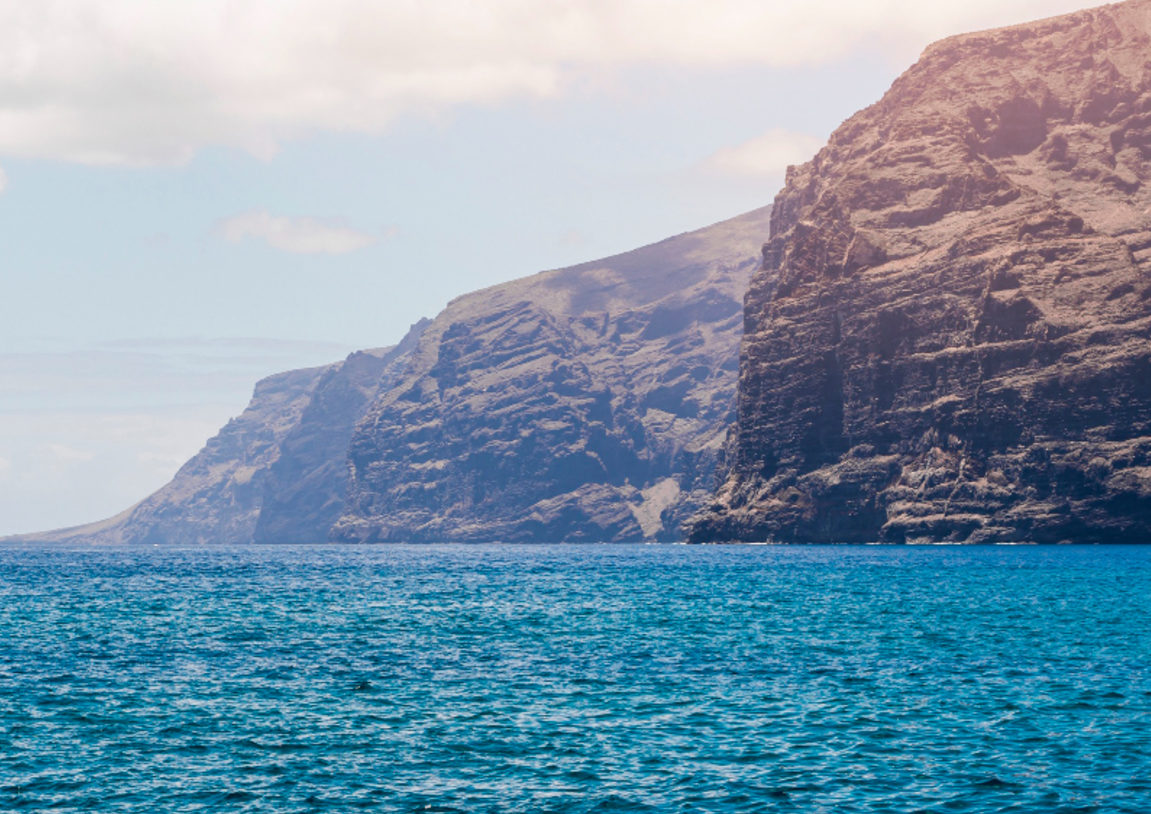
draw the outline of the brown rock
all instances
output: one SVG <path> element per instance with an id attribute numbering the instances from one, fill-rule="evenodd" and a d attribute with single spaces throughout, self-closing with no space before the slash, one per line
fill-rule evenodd
<path id="1" fill-rule="evenodd" d="M 1151 80 L 1151 1 L 1132 1 L 1021 26 L 951 38 L 930 47 L 878 103 L 847 120 L 812 161 L 791 171 L 776 201 L 763 264 L 746 298 L 739 417 L 731 441 L 730 468 L 714 503 L 693 521 L 691 539 L 811 541 L 930 540 L 976 541 L 1151 540 L 1151 499 L 1147 488 L 1151 449 Z"/>
<path id="2" fill-rule="evenodd" d="M 733 420 L 742 295 L 757 264 L 756 251 L 769 217 L 767 208 L 618 256 L 507 283 L 455 299 L 425 330 L 403 380 L 379 395 L 360 422 L 349 446 L 351 482 L 346 510 L 332 532 L 335 539 L 349 541 L 601 541 L 681 539 L 681 523 L 710 498 L 716 465 L 727 428 Z"/>

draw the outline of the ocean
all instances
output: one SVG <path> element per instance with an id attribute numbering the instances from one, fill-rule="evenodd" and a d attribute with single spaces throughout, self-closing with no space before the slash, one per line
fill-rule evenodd
<path id="1" fill-rule="evenodd" d="M 1151 547 L 422 546 L 316 547 L 173 548 L 0 548 L 0 811 L 265 812 L 1151 812 Z"/>

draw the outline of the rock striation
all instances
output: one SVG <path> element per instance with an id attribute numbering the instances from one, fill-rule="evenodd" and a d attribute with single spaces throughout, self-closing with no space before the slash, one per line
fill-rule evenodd
<path id="1" fill-rule="evenodd" d="M 53 542 L 195 545 L 209 543 L 293 542 L 325 540 L 328 529 L 341 512 L 347 481 L 344 464 L 346 445 L 356 421 L 381 386 L 386 386 L 412 343 L 354 353 L 341 363 L 275 374 L 258 382 L 248 407 L 226 425 L 159 490 L 122 514 L 98 523 L 33 535 L 22 535 L 20 539 Z M 417 336 L 424 324 L 416 324 L 408 336 Z"/>
<path id="2" fill-rule="evenodd" d="M 763 262 L 746 295 L 737 420 L 718 496 L 691 524 L 692 540 L 1042 542 L 1151 541 L 1151 187 L 1151 1 L 1131 1 L 1021 26 L 950 38 L 931 46 L 878 103 L 847 120 L 811 162 L 791 170 L 774 206 Z"/>
<path id="3" fill-rule="evenodd" d="M 411 353 L 429 321 L 422 320 L 413 326 L 398 345 L 379 351 L 362 351 L 350 355 L 344 362 L 326 369 L 313 390 L 298 420 L 279 442 L 277 456 L 270 463 L 264 478 L 263 493 L 252 537 L 255 543 L 291 543 L 325 541 L 333 525 L 343 512 L 348 486 L 347 451 L 355 426 L 374 399 L 394 386 L 405 370 Z"/>
<path id="4" fill-rule="evenodd" d="M 727 428 L 733 420 L 743 293 L 756 266 L 770 210 L 765 209 L 618 256 L 499 285 L 455 300 L 424 331 L 404 378 L 372 403 L 352 437 L 349 450 L 351 481 L 346 510 L 333 529 L 333 539 L 348 541 L 596 541 L 681 539 L 681 523 L 711 497 L 716 465 Z"/>
<path id="5" fill-rule="evenodd" d="M 90 542 L 104 544 L 158 544 L 191 545 L 210 542 L 230 543 L 251 540 L 260 509 L 267 469 L 279 454 L 279 443 L 298 422 L 317 383 L 337 365 L 284 372 L 265 378 L 256 384 L 251 402 L 241 415 L 229 421 L 196 456 L 187 461 L 167 485 L 122 513 L 102 522 L 18 537 L 19 541 L 54 542 Z"/>
<path id="6" fill-rule="evenodd" d="M 325 541 L 661 540 L 681 537 L 680 524 L 710 498 L 725 431 L 733 421 L 743 294 L 756 267 L 771 208 L 764 209 L 612 258 L 517 280 L 455 299 L 435 320 L 419 322 L 396 347 L 359 352 L 334 365 L 279 374 L 258 382 L 249 407 L 226 426 L 160 490 L 123 514 L 100 523 L 20 538 L 27 540 L 140 544 L 285 543 Z"/>

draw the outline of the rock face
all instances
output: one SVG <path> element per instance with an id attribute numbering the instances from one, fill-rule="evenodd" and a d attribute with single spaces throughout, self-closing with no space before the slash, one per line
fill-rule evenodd
<path id="1" fill-rule="evenodd" d="M 351 355 L 342 363 L 326 369 L 316 385 L 297 422 L 278 444 L 278 455 L 269 465 L 264 482 L 263 495 L 252 538 L 255 543 L 294 543 L 326 540 L 330 529 L 343 512 L 348 483 L 347 450 L 354 428 L 371 402 L 382 392 L 387 392 L 399 379 L 406 367 L 410 355 L 428 322 L 424 320 L 415 325 L 397 346 L 380 351 L 359 352 Z"/>
<path id="2" fill-rule="evenodd" d="M 763 263 L 746 297 L 737 425 L 731 438 L 728 471 L 714 502 L 691 523 L 693 540 L 864 541 L 1149 541 L 1151 529 L 1151 188 L 1151 1 L 1132 1 L 1026 25 L 953 38 L 931 46 L 878 103 L 846 121 L 812 162 L 792 170 L 775 204 Z"/>
<path id="3" fill-rule="evenodd" d="M 606 260 L 537 275 L 457 298 L 433 321 L 422 321 L 394 348 L 359 352 L 334 365 L 274 375 L 257 384 L 251 403 L 178 472 L 170 484 L 119 516 L 88 526 L 21 537 L 26 540 L 116 543 L 284 543 L 341 540 L 633 540 L 678 538 L 682 521 L 710 498 L 722 436 L 734 418 L 742 296 L 755 267 L 771 210 L 767 208 Z"/>
<path id="4" fill-rule="evenodd" d="M 280 373 L 257 382 L 250 405 L 241 415 L 228 422 L 197 455 L 184 464 L 170 483 L 128 510 L 108 520 L 88 525 L 21 537 L 36 541 L 123 544 L 197 544 L 207 542 L 241 542 L 251 540 L 259 512 L 268 466 L 279 455 L 279 444 L 297 423 L 318 381 L 337 365 Z"/>
<path id="5" fill-rule="evenodd" d="M 231 421 L 179 470 L 170 483 L 132 508 L 108 520 L 84 526 L 22 537 L 38 541 L 191 545 L 209 543 L 292 542 L 322 540 L 341 510 L 347 479 L 344 470 L 346 444 L 356 420 L 388 376 L 404 359 L 409 346 L 357 352 L 337 364 L 277 374 L 257 382 L 251 402 L 242 414 Z M 410 335 L 417 335 L 423 325 L 416 325 Z"/>
<path id="6" fill-rule="evenodd" d="M 733 415 L 743 294 L 757 263 L 758 246 L 768 225 L 765 209 L 623 255 L 497 286 L 454 300 L 423 333 L 404 378 L 372 403 L 351 440 L 349 457 L 352 479 L 346 511 L 332 530 L 335 539 L 349 541 L 543 541 L 680 539 L 682 521 L 711 496 L 718 453 Z"/>

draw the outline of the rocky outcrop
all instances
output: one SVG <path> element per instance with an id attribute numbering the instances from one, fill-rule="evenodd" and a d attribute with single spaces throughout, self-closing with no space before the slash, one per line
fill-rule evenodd
<path id="1" fill-rule="evenodd" d="M 710 497 L 719 446 L 734 413 L 742 295 L 755 268 L 770 209 L 766 209 L 602 261 L 537 275 L 457 298 L 433 321 L 421 321 L 396 347 L 355 353 L 336 365 L 275 375 L 257 384 L 251 403 L 178 472 L 171 483 L 123 514 L 100 523 L 21 538 L 25 540 L 157 544 L 317 542 L 327 540 L 632 540 L 676 538 L 682 521 Z"/>
<path id="2" fill-rule="evenodd" d="M 737 424 L 732 436 L 729 469 L 715 500 L 691 525 L 693 540 L 864 541 L 1151 541 L 1151 188 L 1151 1 L 1132 1 L 1027 25 L 953 38 L 930 47 L 877 104 L 849 119 L 810 163 L 792 170 L 775 204 L 763 265 L 746 296 Z"/>
<path id="3" fill-rule="evenodd" d="M 354 428 L 369 405 L 382 392 L 387 392 L 399 380 L 428 321 L 423 320 L 414 326 L 397 346 L 380 351 L 355 352 L 342 363 L 326 370 L 318 382 L 298 421 L 279 443 L 277 457 L 269 465 L 264 482 L 263 496 L 252 538 L 255 543 L 291 543 L 325 541 L 333 524 L 343 513 L 348 487 L 347 451 Z"/>
<path id="4" fill-rule="evenodd" d="M 122 514 L 99 523 L 23 537 L 35 541 L 191 545 L 207 543 L 294 542 L 323 540 L 341 510 L 347 482 L 345 462 L 347 441 L 355 424 L 380 387 L 387 385 L 421 331 L 424 323 L 413 326 L 408 339 L 396 347 L 354 353 L 341 363 L 273 375 L 257 383 L 249 407 L 231 421 L 179 470 L 170 483 Z"/>
<path id="5" fill-rule="evenodd" d="M 339 365 L 277 373 L 257 383 L 250 403 L 241 415 L 228 422 L 199 453 L 182 466 L 171 482 L 132 508 L 111 519 L 94 524 L 24 537 L 36 541 L 63 542 L 90 542 L 104 544 L 158 544 L 191 545 L 211 542 L 226 543 L 250 542 L 258 520 L 269 466 L 278 458 L 281 441 L 296 427 L 319 381 Z"/>
<path id="6" fill-rule="evenodd" d="M 334 539 L 349 541 L 542 541 L 680 539 L 682 521 L 711 496 L 717 457 L 733 415 L 743 291 L 758 262 L 758 246 L 767 227 L 767 208 L 626 254 L 501 285 L 454 300 L 424 332 L 404 378 L 375 401 L 351 438 L 349 457 L 352 479 L 346 511 L 333 530 Z"/>

